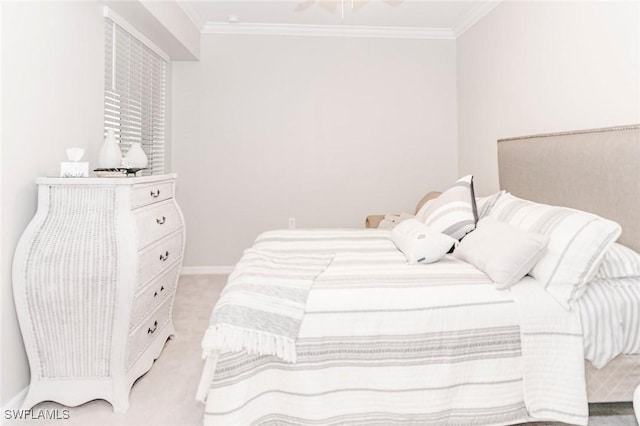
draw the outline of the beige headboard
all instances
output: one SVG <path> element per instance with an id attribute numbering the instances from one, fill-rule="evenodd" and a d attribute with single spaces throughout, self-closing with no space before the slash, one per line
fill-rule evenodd
<path id="1" fill-rule="evenodd" d="M 623 231 L 619 242 L 640 252 L 640 125 L 537 135 L 498 140 L 499 175 L 500 187 L 519 197 L 543 203 L 565 206 L 591 212 L 620 223 Z"/>

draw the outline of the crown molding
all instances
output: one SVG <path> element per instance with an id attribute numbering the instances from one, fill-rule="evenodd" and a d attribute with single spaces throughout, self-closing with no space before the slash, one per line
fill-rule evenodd
<path id="1" fill-rule="evenodd" d="M 205 26 L 205 22 L 204 20 L 193 6 L 193 5 L 183 0 L 179 0 L 176 2 L 178 5 L 201 33 L 202 33 L 203 29 Z"/>
<path id="2" fill-rule="evenodd" d="M 458 20 L 451 28 L 415 27 L 354 26 L 342 25 L 317 25 L 295 24 L 253 23 L 205 22 L 192 4 L 182 0 L 177 2 L 185 13 L 203 34 L 254 35 L 303 36 L 326 37 L 386 38 L 405 39 L 420 39 L 455 40 L 481 20 L 499 5 L 504 0 L 489 0 L 481 1 Z"/>
<path id="3" fill-rule="evenodd" d="M 287 24 L 206 22 L 202 31 L 203 34 L 257 35 L 300 36 L 334 37 L 386 38 L 405 39 L 422 39 L 455 40 L 455 34 L 450 28 L 395 27 L 367 26 L 325 25 L 311 25 Z"/>
<path id="4" fill-rule="evenodd" d="M 481 2 L 476 6 L 463 15 L 461 19 L 453 25 L 452 30 L 456 39 L 459 37 L 481 20 L 500 4 L 504 0 L 489 0 Z"/>

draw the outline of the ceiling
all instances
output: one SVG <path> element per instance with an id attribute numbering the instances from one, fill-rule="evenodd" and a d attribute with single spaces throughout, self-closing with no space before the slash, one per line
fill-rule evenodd
<path id="1" fill-rule="evenodd" d="M 183 7 L 188 10 L 191 18 L 202 29 L 207 23 L 229 23 L 229 16 L 236 16 L 239 24 L 330 25 L 337 25 L 373 27 L 420 28 L 441 28 L 454 29 L 478 14 L 478 10 L 486 6 L 487 1 L 429 0 L 352 0 L 343 0 L 202 0 L 198 1 L 181 1 Z M 344 18 L 342 18 L 342 7 L 344 7 Z M 296 8 L 304 9 L 296 12 Z"/>

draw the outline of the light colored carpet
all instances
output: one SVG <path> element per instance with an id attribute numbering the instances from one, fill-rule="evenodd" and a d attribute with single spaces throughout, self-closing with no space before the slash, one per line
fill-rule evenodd
<path id="1" fill-rule="evenodd" d="M 101 400 L 92 401 L 77 407 L 70 408 L 51 402 L 40 403 L 33 409 L 70 410 L 70 416 L 68 420 L 47 421 L 43 420 L 23 421 L 13 421 L 2 423 L 9 425 L 26 425 L 43 426 L 48 425 L 81 426 L 190 426 L 201 425 L 204 406 L 194 400 L 203 364 L 201 357 L 200 342 L 207 326 L 211 310 L 226 281 L 226 275 L 181 276 L 177 292 L 173 317 L 177 335 L 167 342 L 161 356 L 155 363 L 151 370 L 134 384 L 130 396 L 130 408 L 126 414 L 114 414 L 110 404 Z M 591 415 L 589 426 L 639 426 L 634 417 L 631 403 L 619 404 L 595 404 L 590 406 Z M 559 423 L 535 423 L 534 425 L 555 426 Z"/>

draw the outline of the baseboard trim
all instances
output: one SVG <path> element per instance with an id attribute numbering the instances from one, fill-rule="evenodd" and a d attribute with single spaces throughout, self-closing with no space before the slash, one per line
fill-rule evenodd
<path id="1" fill-rule="evenodd" d="M 233 266 L 187 266 L 181 268 L 181 275 L 201 275 L 224 274 L 230 274 L 233 270 Z"/>
<path id="2" fill-rule="evenodd" d="M 27 386 L 17 394 L 10 399 L 2 408 L 3 414 L 7 410 L 17 410 L 21 409 L 23 403 L 26 397 L 29 387 Z"/>

